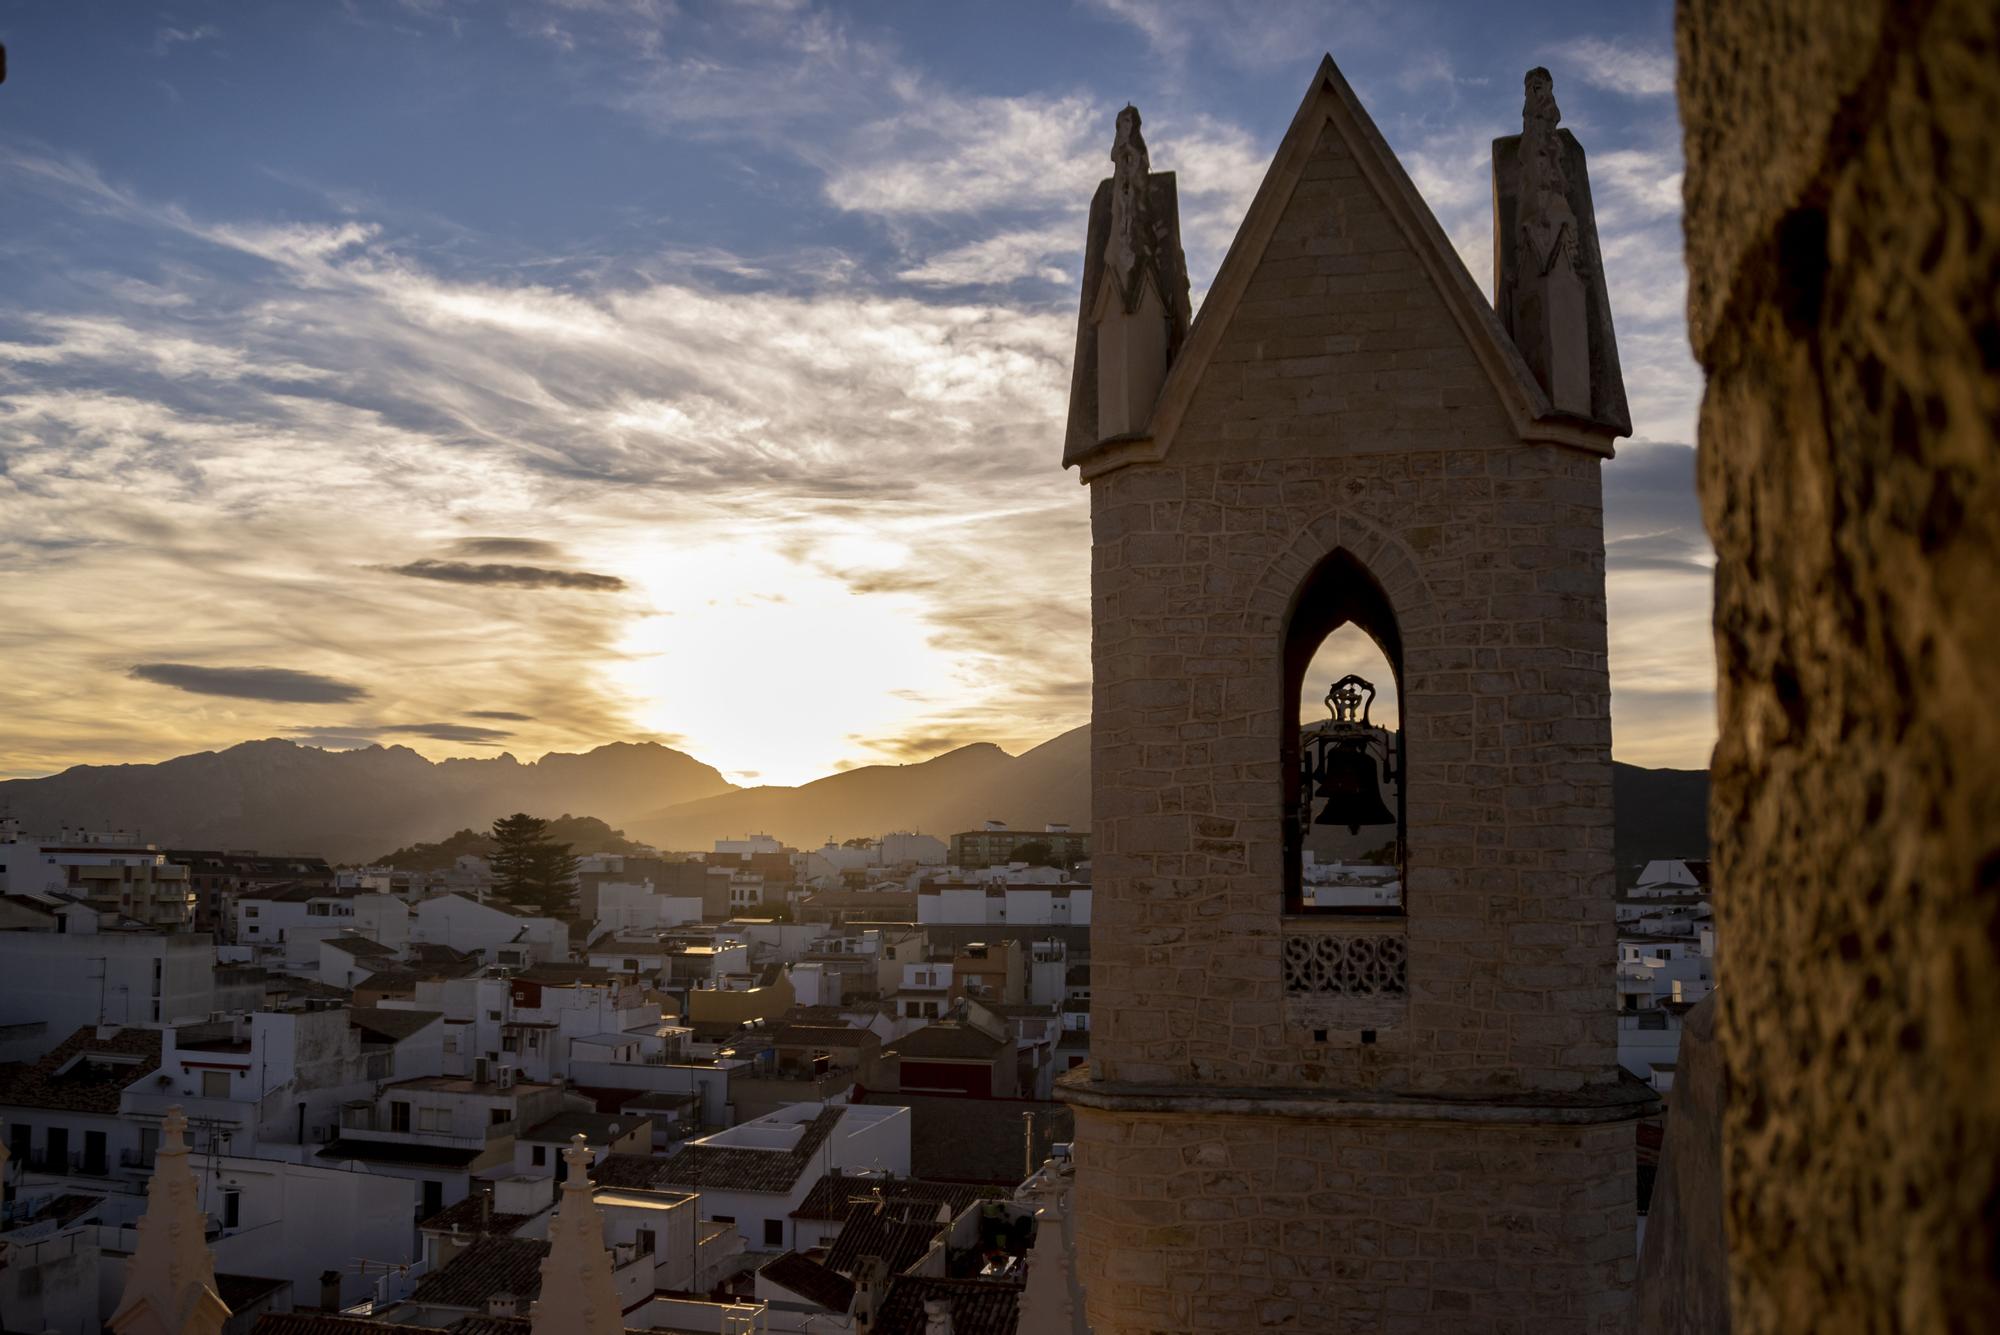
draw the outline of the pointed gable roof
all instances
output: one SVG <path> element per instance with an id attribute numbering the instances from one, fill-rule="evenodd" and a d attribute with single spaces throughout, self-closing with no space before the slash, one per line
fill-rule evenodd
<path id="1" fill-rule="evenodd" d="M 1129 463 L 1163 460 L 1272 240 L 1323 132 L 1336 133 L 1382 206 L 1413 251 L 1450 312 L 1521 440 L 1574 447 L 1609 456 L 1616 431 L 1559 416 L 1430 210 L 1329 54 L 1324 56 L 1233 241 L 1176 360 L 1171 364 L 1144 435 L 1103 441 L 1064 460 L 1079 464 L 1082 482 Z"/>

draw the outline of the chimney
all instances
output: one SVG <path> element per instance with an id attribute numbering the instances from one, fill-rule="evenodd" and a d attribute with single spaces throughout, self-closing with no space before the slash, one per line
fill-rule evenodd
<path id="1" fill-rule="evenodd" d="M 880 1256 L 868 1255 L 860 1258 L 854 1275 L 855 1291 L 853 1314 L 857 1329 L 864 1334 L 872 1327 L 880 1301 L 885 1295 L 888 1279 L 887 1263 Z M 879 1200 L 880 1190 L 879 1185 L 875 1190 Z"/>
<path id="2" fill-rule="evenodd" d="M 925 1320 L 924 1335 L 952 1335 L 953 1329 L 949 1299 L 931 1298 L 924 1301 L 924 1314 Z"/>
<path id="3" fill-rule="evenodd" d="M 337 1270 L 329 1269 L 322 1272 L 320 1276 L 320 1306 L 323 1311 L 330 1313 L 338 1313 L 341 1309 L 341 1273 Z"/>

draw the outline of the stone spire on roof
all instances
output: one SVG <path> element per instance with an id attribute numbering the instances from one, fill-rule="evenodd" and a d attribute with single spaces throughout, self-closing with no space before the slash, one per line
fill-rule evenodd
<path id="1" fill-rule="evenodd" d="M 1572 134 L 1563 129 L 1550 71 L 1538 66 L 1525 74 L 1521 134 L 1494 141 L 1496 313 L 1557 413 L 1629 431 L 1629 421 L 1601 269 L 1584 152 Z"/>
<path id="2" fill-rule="evenodd" d="M 187 1120 L 180 1105 L 173 1105 L 165 1117 L 153 1174 L 148 1184 L 146 1209 L 138 1224 L 138 1240 L 127 1269 L 123 1298 L 107 1325 L 118 1335 L 219 1335 L 231 1313 L 216 1291 L 213 1256 L 206 1243 L 206 1218 L 199 1205 L 198 1188 L 184 1137 Z"/>
<path id="3" fill-rule="evenodd" d="M 594 1203 L 590 1176 L 591 1156 L 584 1134 L 578 1133 L 563 1154 L 567 1173 L 558 1210 L 550 1226 L 550 1251 L 541 1264 L 542 1290 L 532 1316 L 531 1335 L 623 1335 L 622 1311 L 614 1284 L 611 1257 L 604 1245 L 602 1216 Z"/>
<path id="4" fill-rule="evenodd" d="M 1118 113 L 1110 156 L 1114 174 L 1100 183 L 1090 208 L 1066 454 L 1115 438 L 1142 432 L 1167 370 L 1191 323 L 1188 284 L 1180 240 L 1175 175 L 1152 170 L 1139 110 L 1128 104 Z"/>

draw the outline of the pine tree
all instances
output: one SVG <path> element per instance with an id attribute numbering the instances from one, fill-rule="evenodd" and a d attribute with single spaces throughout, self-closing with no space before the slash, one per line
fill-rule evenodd
<path id="1" fill-rule="evenodd" d="M 496 820 L 491 833 L 497 846 L 490 859 L 496 882 L 496 894 L 506 901 L 548 916 L 566 916 L 570 910 L 578 862 L 567 843 L 556 843 L 547 837 L 548 821 L 522 813 Z"/>

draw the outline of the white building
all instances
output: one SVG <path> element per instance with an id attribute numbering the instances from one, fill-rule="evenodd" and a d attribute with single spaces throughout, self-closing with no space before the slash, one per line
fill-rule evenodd
<path id="1" fill-rule="evenodd" d="M 731 854 L 746 858 L 758 854 L 774 854 L 783 852 L 783 843 L 767 834 L 758 833 L 748 835 L 741 839 L 722 839 L 714 841 L 714 852 L 718 854 Z"/>
<path id="2" fill-rule="evenodd" d="M 793 1216 L 820 1178 L 831 1171 L 909 1174 L 911 1115 L 900 1106 L 798 1103 L 689 1143 L 651 1173 L 653 1187 L 700 1193 L 705 1218 L 735 1224 L 747 1249 L 777 1253 L 798 1245 Z"/>
<path id="3" fill-rule="evenodd" d="M 1365 863 L 1318 862 L 1312 849 L 1303 851 L 1302 880 L 1308 905 L 1317 908 L 1329 907 L 1396 910 L 1402 903 L 1399 867 Z"/>
<path id="4" fill-rule="evenodd" d="M 1054 868 L 1018 866 L 980 869 L 976 876 L 949 881 L 930 880 L 918 887 L 917 925 L 1062 925 L 1089 926 L 1091 919 L 1091 887 L 1068 881 L 1064 873 Z"/>
<path id="5" fill-rule="evenodd" d="M 925 866 L 942 866 L 947 862 L 949 847 L 945 841 L 935 836 L 911 832 L 892 832 L 882 836 L 879 845 L 880 866 L 895 867 L 908 865 Z"/>
<path id="6" fill-rule="evenodd" d="M 414 909 L 410 933 L 411 944 L 440 944 L 457 951 L 479 955 L 485 963 L 524 967 L 534 963 L 565 961 L 570 949 L 567 924 L 557 919 L 523 915 L 495 905 L 479 903 L 455 892 L 422 900 Z"/>
<path id="7" fill-rule="evenodd" d="M 1714 990 L 1715 938 L 1713 927 L 1704 925 L 1692 937 L 1620 936 L 1617 974 L 1620 1065 L 1664 1092 L 1670 1087 L 1685 1013 Z"/>
<path id="8" fill-rule="evenodd" d="M 599 931 L 649 931 L 662 930 L 700 921 L 705 909 L 700 896 L 678 896 L 659 893 L 650 882 L 604 882 L 597 889 L 597 927 Z"/>
<path id="9" fill-rule="evenodd" d="M 45 894 L 88 901 L 94 908 L 150 926 L 184 929 L 193 919 L 196 901 L 187 866 L 171 863 L 156 845 L 138 842 L 134 832 L 66 829 L 50 836 L 22 831 L 18 819 L 0 819 L 0 893 Z"/>
<path id="10" fill-rule="evenodd" d="M 234 940 L 238 945 L 251 947 L 288 971 L 317 967 L 320 960 L 318 942 L 332 936 L 351 935 L 374 941 L 399 956 L 411 941 L 410 908 L 400 899 L 387 893 L 302 883 L 246 890 L 236 896 L 234 906 Z"/>
<path id="11" fill-rule="evenodd" d="M 208 933 L 121 930 L 81 932 L 0 931 L 0 1022 L 0 1026 L 45 1025 L 39 1037 L 23 1036 L 9 1043 L 10 1055 L 21 1058 L 41 1055 L 82 1027 L 104 1025 L 160 1026 L 206 1020 L 215 1009 L 215 949 Z"/>
<path id="12" fill-rule="evenodd" d="M 1709 894 L 1710 865 L 1707 859 L 1655 859 L 1645 864 L 1627 897 L 1642 898 Z"/>

